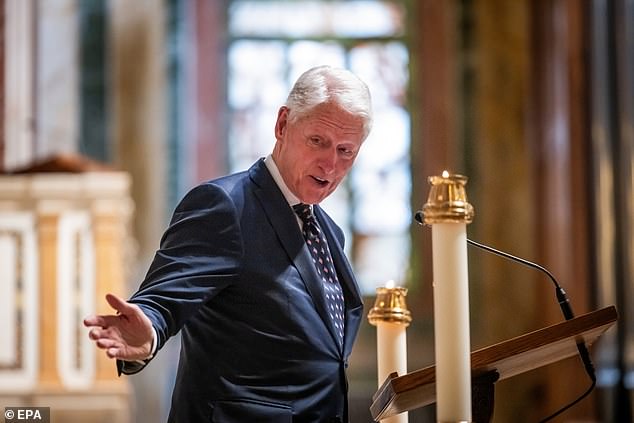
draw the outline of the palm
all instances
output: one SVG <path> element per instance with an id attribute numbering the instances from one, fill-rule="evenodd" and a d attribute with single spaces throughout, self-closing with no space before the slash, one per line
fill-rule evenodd
<path id="1" fill-rule="evenodd" d="M 137 305 L 128 303 L 113 295 L 108 294 L 106 298 L 108 302 L 119 314 L 113 315 L 99 315 L 86 318 L 84 324 L 92 329 L 89 334 L 91 339 L 95 340 L 98 347 L 104 349 L 109 357 L 125 360 L 134 360 L 147 358 L 151 352 L 151 345 L 153 337 L 152 323 Z"/>
<path id="2" fill-rule="evenodd" d="M 146 326 L 144 321 L 137 316 L 116 315 L 115 317 L 115 321 L 110 328 L 112 334 L 112 338 L 121 343 L 122 353 L 125 356 L 141 354 L 143 355 L 148 353 L 143 349 L 148 339 L 148 334 L 151 340 L 152 333 L 146 333 Z"/>

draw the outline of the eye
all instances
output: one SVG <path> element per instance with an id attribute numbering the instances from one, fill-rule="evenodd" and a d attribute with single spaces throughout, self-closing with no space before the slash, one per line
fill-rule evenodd
<path id="1" fill-rule="evenodd" d="M 317 146 L 321 144 L 322 143 L 321 138 L 317 137 L 310 137 L 309 139 L 309 143 L 312 145 Z"/>
<path id="2" fill-rule="evenodd" d="M 355 153 L 353 149 L 346 147 L 342 146 L 338 148 L 339 153 L 346 157 L 353 157 Z"/>

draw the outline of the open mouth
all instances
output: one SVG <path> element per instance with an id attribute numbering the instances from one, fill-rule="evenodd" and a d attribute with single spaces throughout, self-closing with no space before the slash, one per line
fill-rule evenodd
<path id="1" fill-rule="evenodd" d="M 324 186 L 328 185 L 329 181 L 324 179 L 318 178 L 320 177 L 311 176 L 316 182 L 319 185 L 323 187 Z"/>

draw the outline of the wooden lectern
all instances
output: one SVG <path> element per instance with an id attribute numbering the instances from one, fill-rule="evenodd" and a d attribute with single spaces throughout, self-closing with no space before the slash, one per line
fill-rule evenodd
<path id="1" fill-rule="evenodd" d="M 475 386 L 477 380 L 485 384 L 484 400 L 474 401 L 474 406 L 493 407 L 493 385 L 497 380 L 501 380 L 571 357 L 578 354 L 577 343 L 584 342 L 588 347 L 600 336 L 614 324 L 617 319 L 617 311 L 613 305 L 545 328 L 475 351 L 471 353 L 472 382 Z M 375 421 L 431 404 L 435 401 L 435 366 L 431 366 L 400 376 L 393 372 L 374 395 L 370 411 Z"/>

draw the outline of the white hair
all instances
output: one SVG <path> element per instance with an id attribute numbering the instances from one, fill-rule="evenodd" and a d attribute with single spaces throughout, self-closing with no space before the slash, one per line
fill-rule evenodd
<path id="1" fill-rule="evenodd" d="M 289 121 L 293 122 L 308 114 L 318 105 L 330 102 L 334 103 L 346 111 L 363 119 L 364 139 L 368 135 L 372 126 L 372 114 L 371 97 L 367 85 L 354 74 L 348 70 L 324 65 L 312 68 L 303 73 L 295 83 L 288 96 L 286 104 L 289 110 Z"/>

